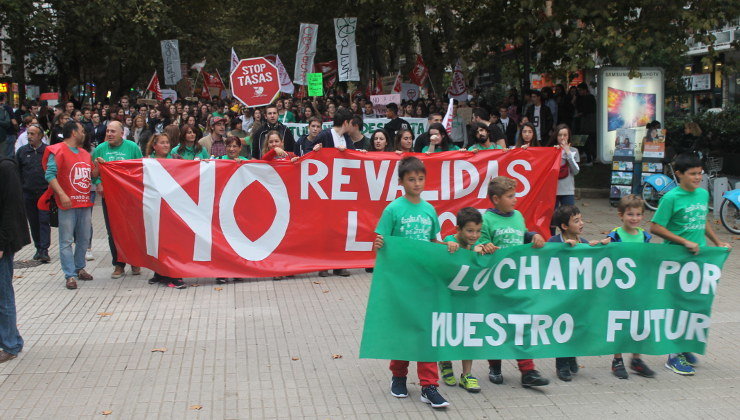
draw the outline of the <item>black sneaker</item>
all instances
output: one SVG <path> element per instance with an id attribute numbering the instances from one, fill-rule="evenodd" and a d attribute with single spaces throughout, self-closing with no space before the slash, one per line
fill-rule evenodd
<path id="1" fill-rule="evenodd" d="M 336 269 L 338 270 L 333 270 L 333 274 L 338 276 L 347 277 L 351 275 L 347 269 Z"/>
<path id="2" fill-rule="evenodd" d="M 618 359 L 614 358 L 612 362 L 612 366 L 611 368 L 614 375 L 615 376 L 620 379 L 628 379 L 628 373 L 625 368 L 623 361 L 624 360 L 620 358 Z"/>
<path id="3" fill-rule="evenodd" d="M 52 260 L 51 259 L 48 253 L 48 250 L 40 250 L 39 253 L 40 258 L 39 260 L 43 263 L 48 263 Z"/>
<path id="4" fill-rule="evenodd" d="M 162 278 L 158 273 L 154 273 L 154 275 L 148 280 L 148 284 L 152 285 L 155 284 L 160 283 L 162 282 Z"/>
<path id="5" fill-rule="evenodd" d="M 375 268 L 365 268 L 365 272 L 368 273 L 373 273 L 374 269 Z"/>
<path id="6" fill-rule="evenodd" d="M 326 277 L 330 276 L 330 274 L 328 270 L 321 270 L 323 271 L 319 271 L 318 275 L 321 277 Z"/>
<path id="7" fill-rule="evenodd" d="M 579 365 L 578 365 L 576 357 L 570 357 L 572 358 L 568 358 L 569 369 L 570 369 L 571 374 L 575 374 L 578 373 L 579 369 Z"/>
<path id="8" fill-rule="evenodd" d="M 32 258 L 32 260 L 36 261 L 40 261 L 41 260 L 41 256 L 39 251 L 37 251 Z"/>
<path id="9" fill-rule="evenodd" d="M 565 381 L 567 382 L 572 380 L 572 377 L 570 369 L 568 366 L 564 366 L 557 369 L 557 376 L 560 380 Z"/>
<path id="10" fill-rule="evenodd" d="M 450 404 L 438 391 L 437 386 L 426 386 L 422 388 L 420 400 L 425 403 L 429 404 L 434 408 L 447 408 Z"/>
<path id="11" fill-rule="evenodd" d="M 500 369 L 496 369 L 492 367 L 489 367 L 489 379 L 492 383 L 497 384 L 502 384 L 503 382 L 503 378 L 502 373 Z"/>
<path id="12" fill-rule="evenodd" d="M 549 384 L 549 379 L 543 378 L 537 370 L 530 370 L 522 373 L 521 383 L 523 387 L 528 388 L 530 387 L 545 386 Z"/>
<path id="13" fill-rule="evenodd" d="M 655 378 L 655 372 L 651 369 L 639 358 L 634 358 L 636 359 L 632 359 L 630 367 L 635 373 L 641 376 L 648 378 Z"/>
<path id="14" fill-rule="evenodd" d="M 169 287 L 179 289 L 183 289 L 187 288 L 187 285 L 182 281 L 183 280 L 178 278 L 174 278 L 169 281 L 168 286 Z"/>
<path id="15" fill-rule="evenodd" d="M 407 398 L 408 394 L 406 383 L 406 377 L 399 377 L 393 376 L 391 382 L 391 395 L 397 398 Z"/>
<path id="16" fill-rule="evenodd" d="M 225 284 L 227 281 L 227 279 L 225 278 L 216 278 L 216 283 L 219 284 Z"/>

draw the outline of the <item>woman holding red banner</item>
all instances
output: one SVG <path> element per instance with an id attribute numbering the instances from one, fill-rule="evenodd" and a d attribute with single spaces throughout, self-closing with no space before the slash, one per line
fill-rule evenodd
<path id="1" fill-rule="evenodd" d="M 541 145 L 539 140 L 537 137 L 536 130 L 533 124 L 529 122 L 522 123 L 522 125 L 520 130 L 515 144 L 512 148 L 520 148 L 525 149 L 529 147 L 540 147 Z"/>
<path id="2" fill-rule="evenodd" d="M 391 142 L 389 140 L 389 136 L 387 132 L 383 129 L 377 129 L 371 134 L 370 143 L 370 148 L 367 152 L 386 152 L 393 151 Z"/>
<path id="3" fill-rule="evenodd" d="M 460 150 L 460 148 L 452 143 L 452 141 L 444 127 L 441 123 L 433 123 L 428 129 L 430 144 L 426 146 L 425 145 L 421 152 L 429 154 L 437 152 L 452 151 Z"/>
<path id="4" fill-rule="evenodd" d="M 408 129 L 401 129 L 396 133 L 395 146 L 395 150 L 397 154 L 408 153 L 413 153 L 413 144 L 414 136 L 412 131 Z"/>
<path id="5" fill-rule="evenodd" d="M 269 161 L 290 160 L 294 162 L 299 158 L 292 152 L 286 152 L 284 149 L 284 142 L 282 137 L 279 132 L 275 130 L 270 130 L 266 136 L 266 140 L 263 145 L 262 154 L 262 160 Z"/>
<path id="6" fill-rule="evenodd" d="M 195 126 L 187 125 L 182 126 L 180 132 L 180 143 L 171 151 L 174 158 L 190 160 L 203 160 L 209 158 L 207 151 L 196 141 L 197 135 Z"/>
<path id="7" fill-rule="evenodd" d="M 158 134 L 154 134 L 146 145 L 146 156 L 149 158 L 164 159 L 168 159 L 172 158 L 169 136 L 165 133 L 160 133 Z M 160 283 L 176 289 L 184 289 L 188 286 L 183 282 L 182 278 L 174 278 L 162 275 L 155 272 L 152 278 L 148 280 L 148 284 L 155 284 Z"/>

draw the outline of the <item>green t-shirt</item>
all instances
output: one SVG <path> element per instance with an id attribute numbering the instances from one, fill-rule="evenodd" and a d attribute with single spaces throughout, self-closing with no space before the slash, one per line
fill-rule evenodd
<path id="1" fill-rule="evenodd" d="M 513 214 L 507 217 L 491 211 L 484 212 L 481 236 L 479 243 L 492 243 L 501 248 L 519 245 L 523 244 L 525 236 L 527 232 L 526 224 L 523 216 L 519 211 L 514 210 Z"/>
<path id="2" fill-rule="evenodd" d="M 455 235 L 449 235 L 444 238 L 444 242 L 454 242 L 459 244 L 462 245 Z M 474 244 L 469 248 L 465 248 L 467 249 L 471 249 L 476 245 L 481 244 L 480 240 Z"/>
<path id="3" fill-rule="evenodd" d="M 450 144 L 452 145 L 449 145 L 447 150 L 443 150 L 439 147 L 435 145 L 435 150 L 433 153 L 441 152 L 446 151 L 456 151 L 461 149 L 457 146 Z M 423 147 L 422 152 L 423 153 L 427 153 L 429 149 L 429 145 Z"/>
<path id="4" fill-rule="evenodd" d="M 116 147 L 111 147 L 106 140 L 98 145 L 93 152 L 92 159 L 94 161 L 99 157 L 103 158 L 105 162 L 143 158 L 142 153 L 140 148 L 137 144 L 130 140 L 123 139 L 122 143 Z M 95 184 L 99 184 L 101 181 L 99 177 L 92 180 Z"/>
<path id="5" fill-rule="evenodd" d="M 661 225 L 671 232 L 683 238 L 696 243 L 700 246 L 706 246 L 706 219 L 708 211 L 709 194 L 707 190 L 700 188 L 690 192 L 679 186 L 666 193 L 660 200 L 659 205 L 653 217 L 652 222 Z"/>
<path id="6" fill-rule="evenodd" d="M 219 158 L 219 159 L 228 160 L 232 159 L 227 156 L 229 155 L 224 155 L 220 157 Z M 238 160 L 249 160 L 249 158 L 242 156 L 238 156 Z"/>
<path id="7" fill-rule="evenodd" d="M 286 112 L 278 117 L 278 121 L 282 123 L 290 123 L 295 122 L 295 118 L 293 113 L 290 111 L 286 111 Z"/>
<path id="8" fill-rule="evenodd" d="M 638 243 L 645 243 L 645 237 L 644 232 L 642 228 L 637 228 L 638 232 L 635 234 L 630 234 L 625 231 L 623 227 L 619 227 L 615 229 L 621 240 L 621 242 Z"/>
<path id="9" fill-rule="evenodd" d="M 485 147 L 480 144 L 475 144 L 468 149 L 468 150 L 472 151 L 473 150 L 491 150 L 502 149 L 502 147 L 496 143 L 492 143 L 489 147 Z"/>
<path id="10" fill-rule="evenodd" d="M 384 236 L 396 236 L 425 241 L 431 241 L 435 239 L 437 234 L 440 230 L 440 226 L 437 214 L 433 206 L 422 199 L 418 204 L 412 203 L 403 196 L 393 201 L 384 210 L 374 232 Z"/>
<path id="11" fill-rule="evenodd" d="M 166 157 L 166 159 L 171 159 L 172 157 L 172 152 L 170 152 Z M 154 152 L 149 155 L 149 158 L 156 158 L 156 156 Z"/>
<path id="12" fill-rule="evenodd" d="M 174 154 L 178 154 L 182 159 L 187 160 L 194 160 L 197 158 L 204 160 L 209 158 L 208 152 L 203 147 L 197 155 L 194 150 L 195 146 L 189 147 L 182 144 L 180 144 L 174 148 L 171 153 Z"/>

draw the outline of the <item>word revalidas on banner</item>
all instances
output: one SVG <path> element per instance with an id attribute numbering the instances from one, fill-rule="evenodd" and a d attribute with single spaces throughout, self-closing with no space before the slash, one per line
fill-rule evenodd
<path id="1" fill-rule="evenodd" d="M 721 267 L 729 255 L 728 248 L 705 247 L 695 256 L 682 246 L 638 243 L 617 243 L 593 246 L 549 243 L 539 250 L 527 245 L 504 248 L 484 257 L 463 249 L 451 255 L 443 245 L 386 236 L 384 247 L 379 250 L 366 313 L 360 357 L 418 361 L 542 358 L 599 355 L 621 353 L 666 354 L 680 352 L 703 352 L 707 341 L 712 303 L 721 275 Z"/>
<path id="2" fill-rule="evenodd" d="M 147 159 L 111 162 L 100 165 L 113 236 L 122 261 L 152 269 L 163 275 L 182 277 L 262 277 L 340 268 L 373 267 L 375 254 L 371 250 L 376 226 L 384 207 L 404 193 L 396 172 L 401 156 L 392 152 L 368 153 L 323 149 L 304 156 L 296 162 L 229 161 L 223 160 L 196 161 Z M 491 206 L 487 196 L 488 181 L 494 176 L 505 175 L 518 180 L 518 206 L 531 228 L 546 235 L 555 199 L 559 154 L 555 148 L 530 148 L 526 150 L 437 153 L 431 156 L 419 155 L 426 165 L 427 181 L 423 197 L 437 209 L 444 234 L 454 231 L 455 215 L 460 208 L 470 206 L 483 210 Z"/>

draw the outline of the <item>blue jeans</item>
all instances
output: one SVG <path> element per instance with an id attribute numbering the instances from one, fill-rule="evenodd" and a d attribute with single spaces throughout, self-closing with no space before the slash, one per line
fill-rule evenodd
<path id="1" fill-rule="evenodd" d="M 17 329 L 16 310 L 14 292 L 12 283 L 13 275 L 13 253 L 9 252 L 5 252 L 0 260 L 0 346 L 5 352 L 16 355 L 22 350 L 24 342 Z"/>
<path id="2" fill-rule="evenodd" d="M 59 235 L 60 261 L 65 278 L 77 278 L 77 272 L 86 266 L 85 254 L 90 241 L 92 229 L 91 221 L 92 207 L 87 207 L 83 208 L 74 208 L 66 210 L 59 209 L 58 213 L 59 225 L 58 231 Z M 73 242 L 75 246 L 73 251 Z"/>

